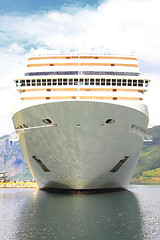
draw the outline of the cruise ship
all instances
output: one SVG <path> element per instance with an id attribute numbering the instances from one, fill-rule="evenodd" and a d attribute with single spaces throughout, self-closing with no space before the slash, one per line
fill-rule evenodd
<path id="1" fill-rule="evenodd" d="M 146 132 L 149 119 L 147 107 L 143 102 L 144 93 L 148 90 L 148 85 L 150 80 L 140 75 L 138 61 L 133 52 L 129 55 L 115 54 L 107 54 L 71 52 L 66 54 L 57 54 L 53 51 L 47 51 L 32 50 L 31 54 L 27 61 L 27 64 L 24 76 L 13 80 L 19 93 L 19 101 L 16 105 L 13 116 L 13 121 L 16 132 L 19 136 L 20 145 L 31 172 L 40 189 L 60 189 L 84 191 L 89 190 L 107 190 L 126 189 L 133 175 L 143 143 Z"/>

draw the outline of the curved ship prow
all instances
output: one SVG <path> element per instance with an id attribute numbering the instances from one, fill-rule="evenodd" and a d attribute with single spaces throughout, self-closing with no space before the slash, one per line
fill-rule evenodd
<path id="1" fill-rule="evenodd" d="M 19 132 L 19 138 L 22 150 L 26 160 L 33 175 L 40 188 L 44 189 L 47 188 L 77 190 L 82 190 L 119 189 L 127 187 L 133 174 L 142 146 L 148 123 L 148 113 L 147 106 L 143 104 L 143 94 L 148 88 L 149 80 L 140 76 L 138 67 L 137 58 L 133 56 L 88 54 L 82 55 L 70 54 L 66 55 L 42 54 L 35 53 L 28 59 L 27 70 L 23 78 L 14 80 L 20 95 L 21 103 L 17 106 L 17 110 L 13 116 L 13 120 L 16 131 Z"/>

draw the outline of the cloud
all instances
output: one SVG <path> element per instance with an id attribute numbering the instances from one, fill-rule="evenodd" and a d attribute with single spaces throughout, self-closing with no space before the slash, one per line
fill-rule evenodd
<path id="1" fill-rule="evenodd" d="M 143 73 L 148 73 L 153 82 L 152 90 L 148 92 L 148 100 L 152 95 L 152 99 L 156 100 L 154 93 L 159 85 L 160 54 L 160 33 L 159 35 L 160 27 L 160 0 L 136 0 L 132 1 L 128 0 L 109 0 L 101 3 L 97 8 L 88 6 L 81 8 L 74 4 L 62 7 L 59 11 L 55 10 L 45 11 L 27 15 L 23 15 L 20 13 L 14 13 L 7 15 L 0 15 L 0 56 L 0 70 L 1 74 L 0 81 L 0 101 L 4 103 L 0 105 L 1 114 L 4 108 L 9 109 L 10 113 L 11 98 L 14 97 L 12 81 L 13 77 L 19 72 L 23 72 L 26 57 L 32 47 L 37 48 L 44 47 L 50 49 L 58 49 L 63 51 L 67 51 L 75 48 L 92 49 L 97 49 L 98 52 L 102 49 L 118 52 L 128 52 L 135 51 L 141 66 L 143 62 Z M 160 112 L 155 110 L 153 101 L 148 101 L 151 111 L 150 115 L 153 123 L 156 117 L 156 124 L 160 119 Z M 6 94 L 8 97 L 10 93 L 10 97 L 6 100 Z M 156 101 L 160 100 L 159 94 Z M 152 72 L 156 65 L 156 71 Z M 5 91 L 5 95 L 2 94 L 2 90 Z M 5 116 L 7 120 L 7 112 L 5 112 Z M 5 99 L 6 103 L 2 100 Z M 8 115 L 9 120 L 10 114 Z"/>
<path id="2" fill-rule="evenodd" d="M 150 1 L 146 0 L 139 1 L 119 0 L 111 0 L 103 2 L 97 9 L 88 7 L 73 11 L 74 6 L 70 7 L 70 12 L 66 11 L 66 12 L 59 11 L 41 12 L 37 14 L 26 16 L 16 15 L 6 16 L 2 16 L 0 20 L 2 24 L 1 28 L 4 33 L 8 35 L 8 41 L 12 39 L 23 42 L 24 41 L 30 45 L 45 46 L 52 48 L 68 49 L 73 48 L 77 45 L 84 45 L 89 48 L 100 46 L 105 46 L 115 50 L 130 51 L 135 50 L 137 54 L 139 54 L 147 59 L 154 61 L 160 60 L 160 56 L 157 56 L 157 49 L 160 50 L 160 44 L 159 46 L 160 37 L 157 30 L 160 29 L 159 13 L 160 9 L 160 2 L 157 0 Z"/>
<path id="3" fill-rule="evenodd" d="M 144 99 L 144 103 L 146 103 L 148 107 L 150 119 L 149 124 L 149 126 L 158 125 L 160 125 L 160 109 L 159 111 L 160 96 L 159 92 L 160 88 L 160 80 L 159 82 L 160 77 L 160 73 L 148 73 L 147 75 L 149 79 L 151 79 L 150 85 L 149 89 L 147 93 L 145 93 Z"/>

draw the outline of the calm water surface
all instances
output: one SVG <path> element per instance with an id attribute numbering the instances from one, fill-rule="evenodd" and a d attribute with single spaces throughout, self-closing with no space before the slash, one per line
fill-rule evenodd
<path id="1" fill-rule="evenodd" d="M 5 240 L 10 240 L 14 239 L 19 240 L 53 239 L 80 240 L 96 240 L 100 239 L 115 240 L 132 240 L 136 239 L 145 240 L 160 240 L 160 186 L 130 186 L 128 191 L 107 193 L 75 195 L 65 194 L 55 194 L 37 190 L 35 189 L 0 189 L 0 238 Z"/>

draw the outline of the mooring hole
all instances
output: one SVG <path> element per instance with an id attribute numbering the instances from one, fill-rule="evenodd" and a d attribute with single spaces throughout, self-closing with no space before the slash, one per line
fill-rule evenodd
<path id="1" fill-rule="evenodd" d="M 108 119 L 107 118 L 106 123 L 112 124 L 115 123 L 115 120 L 113 119 Z"/>
<path id="2" fill-rule="evenodd" d="M 43 122 L 46 124 L 51 124 L 52 122 L 52 120 L 47 118 L 48 119 L 43 119 Z"/>

